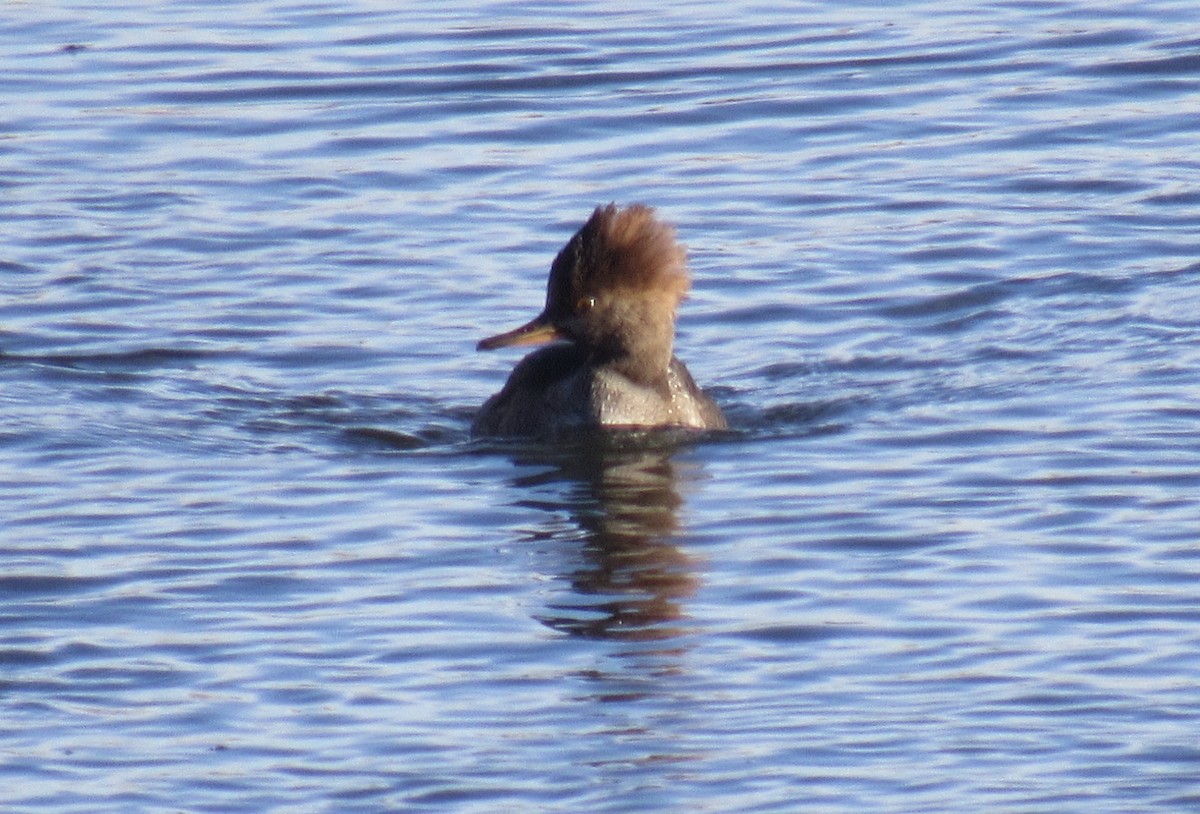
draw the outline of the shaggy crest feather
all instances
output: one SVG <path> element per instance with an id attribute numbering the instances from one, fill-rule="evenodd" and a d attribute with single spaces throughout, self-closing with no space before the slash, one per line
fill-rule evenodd
<path id="1" fill-rule="evenodd" d="M 582 282 L 585 289 L 615 291 L 633 289 L 651 290 L 672 297 L 676 303 L 683 299 L 690 287 L 685 248 L 677 242 L 674 228 L 656 218 L 653 208 L 638 203 L 621 209 L 612 204 L 598 208 L 578 234 L 581 242 L 581 259 L 587 261 L 582 266 L 590 271 Z"/>

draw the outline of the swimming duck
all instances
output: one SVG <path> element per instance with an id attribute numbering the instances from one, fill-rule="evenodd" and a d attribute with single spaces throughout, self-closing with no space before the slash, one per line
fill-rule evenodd
<path id="1" fill-rule="evenodd" d="M 639 204 L 621 208 L 612 204 L 599 207 L 559 253 L 551 266 L 544 310 L 530 322 L 516 329 L 481 340 L 476 349 L 482 350 L 564 340 L 529 354 L 514 369 L 503 388 L 484 403 L 472 427 L 473 435 L 556 436 L 596 428 L 648 429 L 672 427 L 712 430 L 728 428 L 719 406 L 697 386 L 684 363 L 673 355 L 675 312 L 690 286 L 685 249 L 676 241 L 674 228 L 656 218 L 653 208 Z"/>

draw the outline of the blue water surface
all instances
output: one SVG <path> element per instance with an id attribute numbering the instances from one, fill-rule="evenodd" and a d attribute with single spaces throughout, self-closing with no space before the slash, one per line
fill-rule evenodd
<path id="1" fill-rule="evenodd" d="M 831 4 L 392 3 L 128 2 L 6 5 L 0 20 L 0 806 L 7 812 L 897 812 L 1176 812 L 1200 806 L 1200 19 L 1191 1 Z M 677 351 L 730 417 L 729 435 L 543 445 L 469 438 L 473 410 L 502 384 L 518 353 L 475 354 L 474 343 L 536 314 L 552 256 L 598 203 L 654 204 L 688 244 L 695 286 L 681 311 Z"/>

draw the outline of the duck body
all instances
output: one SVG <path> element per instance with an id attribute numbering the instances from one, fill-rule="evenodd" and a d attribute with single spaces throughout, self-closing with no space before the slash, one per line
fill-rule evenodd
<path id="1" fill-rule="evenodd" d="M 532 352 L 516 366 L 503 389 L 485 402 L 471 428 L 474 435 L 557 437 L 602 429 L 672 427 L 701 429 L 725 429 L 727 425 L 719 407 L 696 384 L 683 362 L 673 355 L 660 386 L 650 386 L 629 380 L 616 371 L 589 364 L 579 348 L 568 344 L 558 344 Z"/>
<path id="2" fill-rule="evenodd" d="M 471 429 L 474 435 L 554 437 L 602 429 L 690 428 L 701 431 L 728 428 L 719 406 L 697 386 L 686 367 L 673 353 L 675 309 L 689 287 L 684 249 L 674 240 L 674 231 L 654 217 L 652 208 L 636 205 L 622 209 L 612 206 L 598 208 L 558 255 L 551 269 L 544 311 L 527 325 L 479 342 L 480 350 L 555 340 L 559 342 L 531 353 L 515 367 L 501 391 L 485 401 Z"/>

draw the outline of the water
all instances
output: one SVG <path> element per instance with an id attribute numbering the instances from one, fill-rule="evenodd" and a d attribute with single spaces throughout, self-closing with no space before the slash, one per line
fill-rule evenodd
<path id="1" fill-rule="evenodd" d="M 807 5 L 793 10 L 688 2 L 653 11 L 595 4 L 151 4 L 8 4 L 0 18 L 0 482 L 0 797 L 5 811 L 680 811 L 1182 811 L 1200 804 L 1200 553 L 1200 242 L 1200 21 L 1191 2 Z M 678 352 L 726 410 L 735 432 L 708 440 L 552 448 L 469 440 L 472 411 L 503 382 L 515 353 L 475 354 L 474 342 L 534 315 L 552 255 L 597 203 L 647 201 L 680 228 L 697 279 L 682 313 Z"/>

